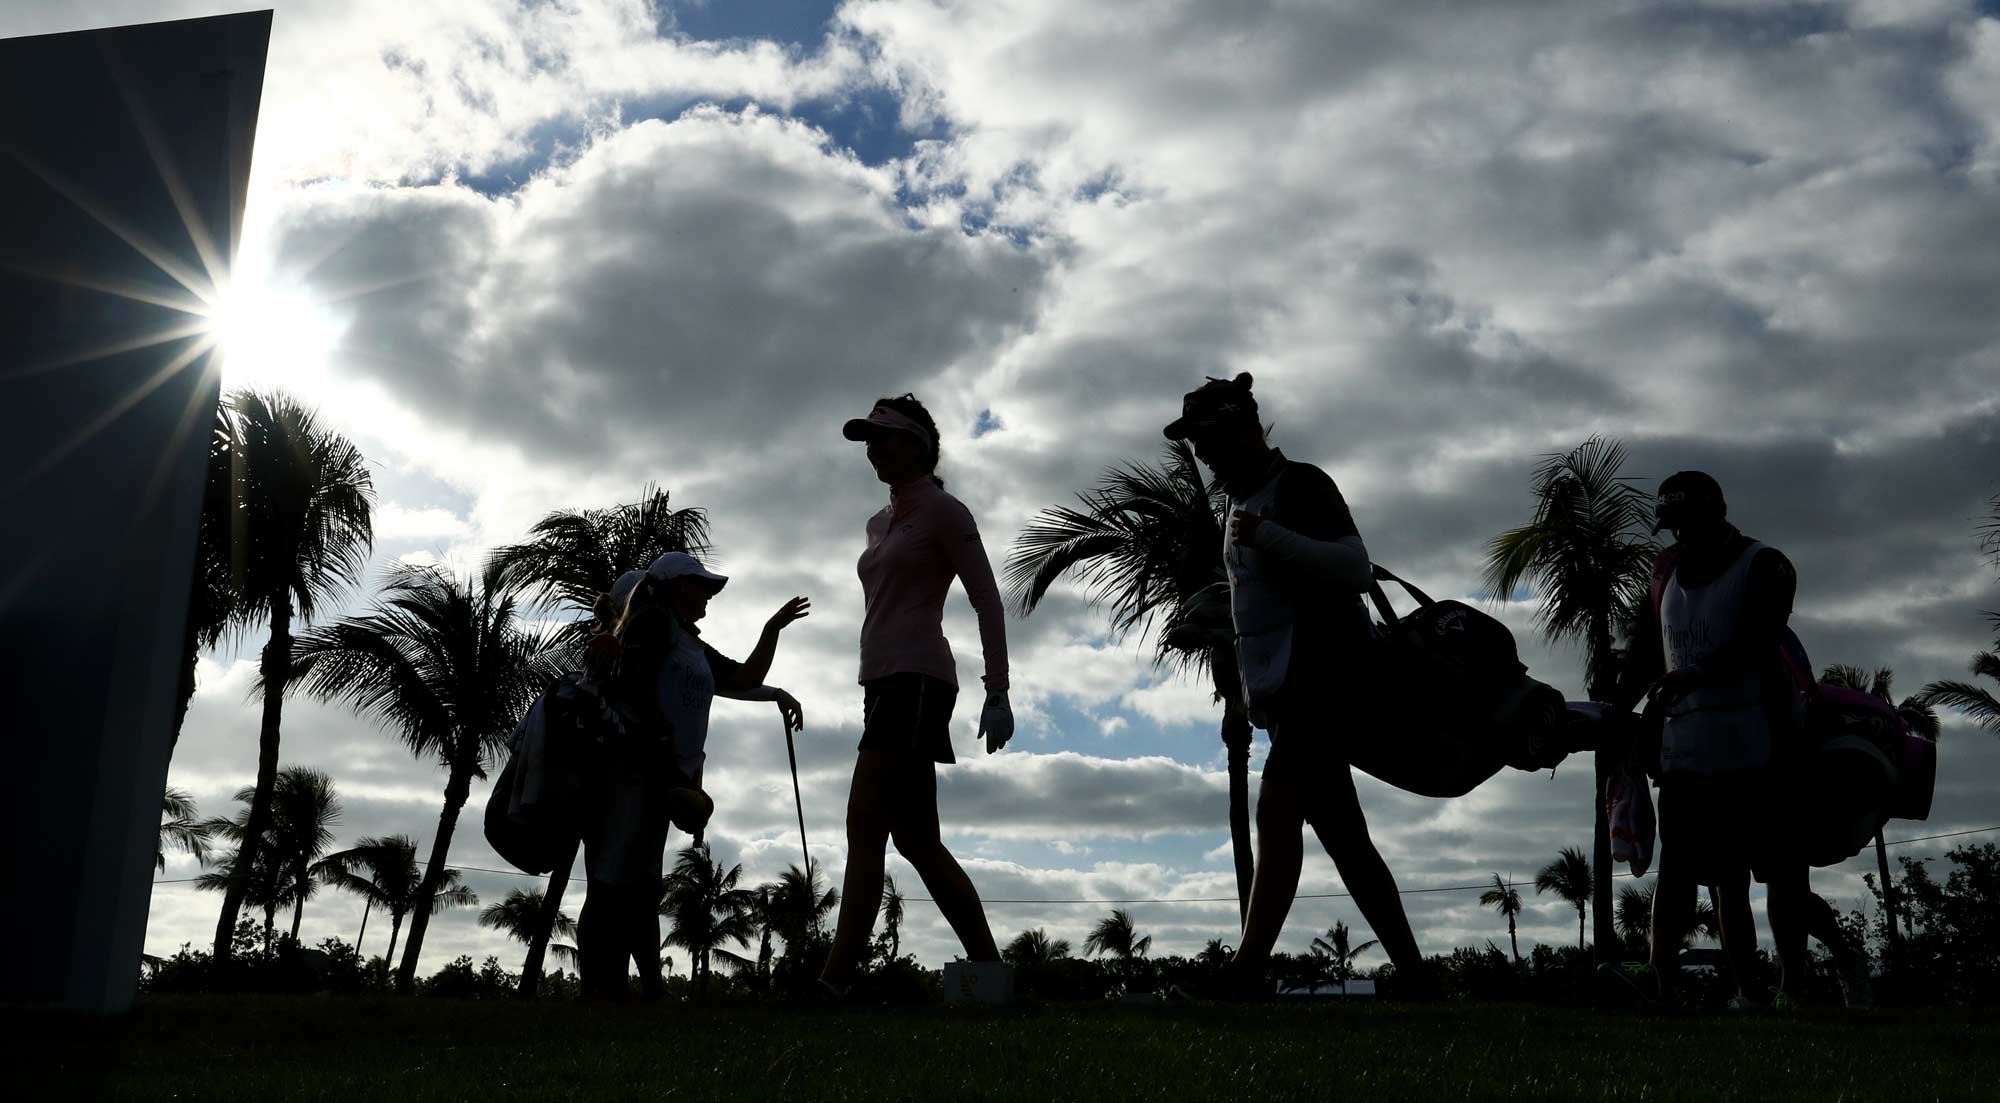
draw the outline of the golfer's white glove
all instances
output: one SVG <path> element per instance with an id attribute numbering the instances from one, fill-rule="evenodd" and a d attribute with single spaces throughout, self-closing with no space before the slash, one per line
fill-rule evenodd
<path id="1" fill-rule="evenodd" d="M 1014 732 L 1014 721 L 1006 690 L 989 690 L 980 718 L 978 735 L 985 740 L 987 754 L 995 753 L 1009 742 Z"/>

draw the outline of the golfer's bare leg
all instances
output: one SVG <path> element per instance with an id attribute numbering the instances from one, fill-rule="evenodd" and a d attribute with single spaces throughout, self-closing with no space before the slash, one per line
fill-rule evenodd
<path id="1" fill-rule="evenodd" d="M 821 979 L 840 985 L 851 975 L 864 954 L 880 907 L 886 845 L 890 834 L 890 805 L 895 759 L 884 752 L 860 750 L 851 786 L 846 821 L 848 852 L 835 935 Z"/>
<path id="2" fill-rule="evenodd" d="M 1256 812 L 1257 856 L 1244 928 L 1234 960 L 1239 965 L 1260 966 L 1271 954 L 1295 897 L 1302 865 L 1304 813 L 1296 791 L 1281 779 L 1265 778 L 1260 783 Z"/>
<path id="3" fill-rule="evenodd" d="M 1319 841 L 1333 859 L 1342 882 L 1400 974 L 1411 977 L 1422 970 L 1425 965 L 1407 918 L 1394 877 L 1372 841 L 1349 769 L 1342 767 L 1328 772 L 1313 826 Z"/>
<path id="4" fill-rule="evenodd" d="M 974 884 L 941 841 L 936 795 L 934 762 L 902 762 L 905 773 L 893 796 L 892 837 L 899 853 L 915 867 L 923 883 L 960 940 L 969 961 L 992 962 L 1001 958 Z M 879 867 L 875 879 L 878 897 L 882 878 Z"/>
<path id="5" fill-rule="evenodd" d="M 1717 884 L 1720 922 L 1724 953 L 1730 964 L 1738 994 L 1748 997 L 1750 981 L 1754 975 L 1756 964 L 1757 933 L 1750 902 L 1750 874 L 1747 868 L 1724 873 Z"/>
<path id="6" fill-rule="evenodd" d="M 1806 943 L 1810 921 L 1810 898 L 1818 900 L 1810 891 L 1807 866 L 1799 865 L 1768 874 L 1767 893 L 1767 911 L 1773 942 L 1780 964 L 1779 990 L 1790 992 L 1801 991 L 1809 971 Z"/>
<path id="7" fill-rule="evenodd" d="M 1649 962 L 1659 982 L 1662 995 L 1669 993 L 1678 985 L 1681 946 L 1693 914 L 1695 884 L 1671 858 L 1670 851 L 1663 847 L 1652 906 Z"/>
<path id="8" fill-rule="evenodd" d="M 642 894 L 634 894 L 633 905 L 631 955 L 636 966 L 642 993 L 651 999 L 665 993 L 664 979 L 662 975 L 661 934 L 660 917 L 656 901 L 648 899 Z"/>
<path id="9" fill-rule="evenodd" d="M 1820 942 L 1844 968 L 1853 964 L 1860 956 L 1860 951 L 1841 923 L 1838 914 L 1825 899 L 1808 887 L 1804 894 L 1805 928 L 1806 934 Z"/>

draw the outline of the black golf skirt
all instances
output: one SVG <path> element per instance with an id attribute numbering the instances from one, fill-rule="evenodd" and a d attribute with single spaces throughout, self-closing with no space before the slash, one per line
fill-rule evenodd
<path id="1" fill-rule="evenodd" d="M 947 764 L 956 762 L 949 729 L 958 691 L 955 685 L 929 675 L 905 671 L 864 682 L 864 730 L 858 749 Z"/>

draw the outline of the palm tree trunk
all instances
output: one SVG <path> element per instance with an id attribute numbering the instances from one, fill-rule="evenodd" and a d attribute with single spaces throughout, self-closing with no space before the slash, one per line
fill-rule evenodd
<path id="1" fill-rule="evenodd" d="M 392 935 L 390 944 L 384 958 L 385 966 L 394 962 L 396 949 L 404 916 L 404 912 L 392 911 Z"/>
<path id="2" fill-rule="evenodd" d="M 537 995 L 546 953 L 579 845 L 572 842 L 565 857 L 561 858 L 551 873 L 529 942 L 529 951 L 523 967 L 519 991 L 521 998 L 532 999 Z"/>
<path id="3" fill-rule="evenodd" d="M 1613 906 L 1613 869 L 1608 812 L 1605 802 L 1610 774 L 1604 752 L 1594 755 L 1596 768 L 1595 803 L 1591 905 L 1595 920 L 1594 927 L 1595 939 L 1594 964 L 1601 964 L 1616 946 L 1615 916 Z M 1580 934 L 1583 918 L 1580 913 Z"/>
<path id="4" fill-rule="evenodd" d="M 305 901 L 303 876 L 300 878 L 295 889 L 294 911 L 290 934 L 293 941 L 297 942 L 302 919 L 303 906 Z"/>
<path id="5" fill-rule="evenodd" d="M 1891 879 L 1883 832 L 1878 828 L 1875 840 L 1875 845 L 1883 902 L 1886 915 L 1889 946 L 1889 956 L 1892 961 L 1901 960 L 1902 940 L 1900 928 L 1899 902 Z"/>
<path id="6" fill-rule="evenodd" d="M 444 794 L 444 803 L 431 855 L 411 911 L 411 940 L 406 944 L 396 980 L 397 992 L 407 994 L 413 991 L 417 966 L 434 898 L 442 878 L 458 816 L 469 794 L 470 767 L 453 765 Z"/>
<path id="7" fill-rule="evenodd" d="M 1613 866 L 1607 798 L 1609 783 L 1616 769 L 1629 758 L 1629 749 L 1619 741 L 1608 741 L 1594 752 L 1592 892 L 1591 896 L 1595 941 L 1593 964 L 1604 964 L 1618 945 L 1613 894 Z M 1612 636 L 1608 612 L 1593 621 L 1591 654 L 1599 658 L 1587 681 L 1592 687 L 1614 685 L 1616 670 L 1611 668 Z"/>
<path id="8" fill-rule="evenodd" d="M 251 807 L 218 920 L 213 955 L 217 961 L 228 959 L 231 939 L 249 881 L 269 825 L 272 799 L 278 765 L 283 698 L 291 660 L 292 639 L 289 627 L 292 612 L 288 596 L 281 595 L 271 600 L 271 634 L 261 658 L 264 693 L 259 742 L 259 765 Z"/>
<path id="9" fill-rule="evenodd" d="M 1210 665 L 1216 693 L 1224 703 L 1221 737 L 1227 752 L 1230 827 L 1239 903 L 1239 924 L 1247 918 L 1248 900 L 1254 876 L 1254 854 L 1250 829 L 1249 801 L 1247 791 L 1248 761 L 1254 731 L 1247 713 L 1241 704 L 1240 679 L 1233 647 L 1217 647 L 1210 650 Z"/>
<path id="10" fill-rule="evenodd" d="M 1585 947 L 1585 908 L 1579 905 L 1579 950 Z"/>
<path id="11" fill-rule="evenodd" d="M 365 936 L 366 929 L 370 913 L 372 909 L 372 899 L 364 898 L 364 914 L 360 929 L 355 946 L 356 955 L 361 957 L 361 949 Z M 366 959 L 362 957 L 364 964 Z"/>
<path id="12" fill-rule="evenodd" d="M 1516 965 L 1520 965 L 1521 959 L 1519 952 L 1517 932 L 1515 919 L 1509 915 L 1509 932 L 1513 958 Z"/>

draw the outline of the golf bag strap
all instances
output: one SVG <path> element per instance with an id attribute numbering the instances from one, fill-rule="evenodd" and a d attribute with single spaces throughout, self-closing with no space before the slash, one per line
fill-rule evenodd
<path id="1" fill-rule="evenodd" d="M 1433 599 L 1412 584 L 1379 565 L 1371 565 L 1373 576 L 1369 592 L 1370 599 L 1383 618 L 1383 623 L 1393 625 L 1399 619 L 1380 583 L 1386 581 L 1397 583 L 1421 606 L 1428 606 L 1435 603 Z"/>

